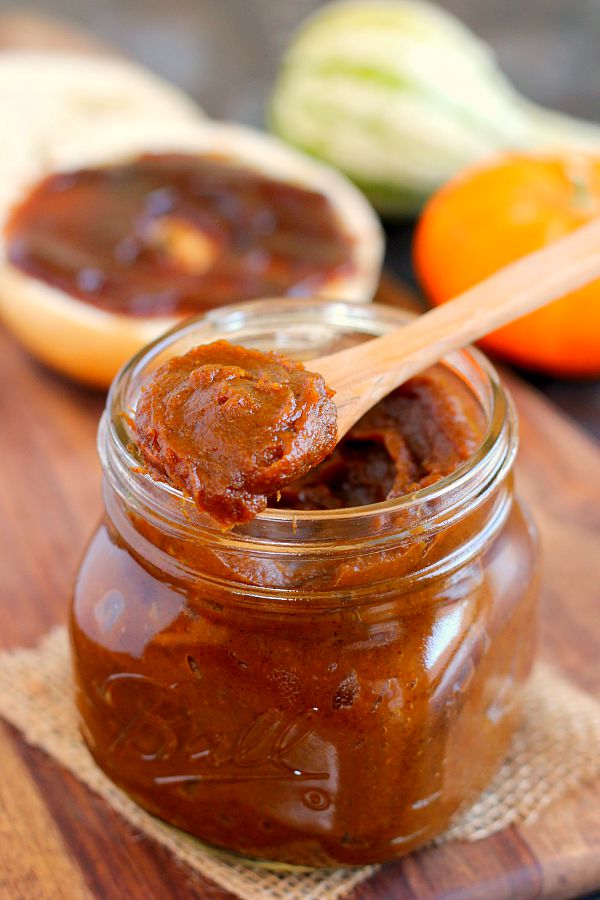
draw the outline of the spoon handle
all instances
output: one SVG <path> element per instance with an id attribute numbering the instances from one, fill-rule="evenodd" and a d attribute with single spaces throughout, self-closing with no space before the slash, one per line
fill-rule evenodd
<path id="1" fill-rule="evenodd" d="M 441 359 L 453 350 L 460 348 L 496 329 L 600 277 L 600 219 L 596 219 L 556 242 L 507 266 L 451 301 L 417 317 L 406 325 L 383 336 L 329 356 L 311 360 L 307 367 L 323 375 L 327 384 L 335 390 L 338 409 L 338 433 L 340 437 L 371 407 L 397 386 Z"/>

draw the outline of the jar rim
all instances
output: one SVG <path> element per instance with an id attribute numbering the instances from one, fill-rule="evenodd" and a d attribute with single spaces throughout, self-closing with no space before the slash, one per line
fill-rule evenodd
<path id="1" fill-rule="evenodd" d="M 481 490 L 487 476 L 495 481 L 503 477 L 511 466 L 516 452 L 516 418 L 510 397 L 492 363 L 474 347 L 452 352 L 441 361 L 471 387 L 474 379 L 479 377 L 487 403 L 487 429 L 475 451 L 451 473 L 434 483 L 402 496 L 362 506 L 327 510 L 293 510 L 268 507 L 249 522 L 225 533 L 206 516 L 197 513 L 193 499 L 166 482 L 158 481 L 142 470 L 139 457 L 135 455 L 130 422 L 134 408 L 128 393 L 137 381 L 139 394 L 142 373 L 164 356 L 175 343 L 194 335 L 202 337 L 195 344 L 224 338 L 246 343 L 239 333 L 245 323 L 253 322 L 255 326 L 280 323 L 287 318 L 316 315 L 376 334 L 385 333 L 372 327 L 384 323 L 388 330 L 410 319 L 413 313 L 377 303 L 368 304 L 315 298 L 292 299 L 288 297 L 265 300 L 247 301 L 215 309 L 179 324 L 144 347 L 123 366 L 111 385 L 99 432 L 99 453 L 106 473 L 108 466 L 121 468 L 121 475 L 135 475 L 135 489 L 155 508 L 161 497 L 173 507 L 173 500 L 182 513 L 182 521 L 189 527 L 221 538 L 259 540 L 268 532 L 269 541 L 300 544 L 305 527 L 317 523 L 325 528 L 334 525 L 342 527 L 368 523 L 387 515 L 396 515 L 420 507 L 424 509 L 441 504 L 447 513 L 453 503 L 443 503 L 454 494 L 461 494 L 469 485 Z M 273 536 L 273 529 L 282 532 L 281 536 Z"/>

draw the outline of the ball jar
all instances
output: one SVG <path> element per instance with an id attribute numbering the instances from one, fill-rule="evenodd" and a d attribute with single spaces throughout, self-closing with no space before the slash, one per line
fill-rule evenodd
<path id="1" fill-rule="evenodd" d="M 486 431 L 478 450 L 450 476 L 404 497 L 360 507 L 317 511 L 267 510 L 245 526 L 223 533 L 175 488 L 152 480 L 140 465 L 132 440 L 131 417 L 142 383 L 168 357 L 219 338 L 304 359 L 329 353 L 399 326 L 405 315 L 390 307 L 306 300 L 253 302 L 219 310 L 173 331 L 137 355 L 113 383 L 98 435 L 104 477 L 104 517 L 85 554 L 75 585 L 71 622 L 76 695 L 82 734 L 99 767 L 145 809 L 212 845 L 251 857 L 312 866 L 355 865 L 391 860 L 431 840 L 445 828 L 453 815 L 476 798 L 501 763 L 520 718 L 522 695 L 534 656 L 537 591 L 536 543 L 531 523 L 514 491 L 512 468 L 518 440 L 513 406 L 491 365 L 476 350 L 453 353 L 443 363 L 449 375 L 468 387 L 485 413 Z"/>

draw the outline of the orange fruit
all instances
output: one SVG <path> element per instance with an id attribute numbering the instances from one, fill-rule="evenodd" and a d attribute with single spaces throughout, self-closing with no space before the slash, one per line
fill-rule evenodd
<path id="1" fill-rule="evenodd" d="M 440 304 L 469 288 L 509 263 L 550 243 L 600 215 L 600 157 L 583 156 L 579 154 L 543 157 L 523 154 L 510 154 L 465 171 L 437 192 L 425 207 L 417 227 L 413 250 L 416 273 L 432 304 Z M 522 367 L 557 376 L 600 376 L 600 283 L 599 279 L 489 335 L 479 343 L 484 349 Z"/>

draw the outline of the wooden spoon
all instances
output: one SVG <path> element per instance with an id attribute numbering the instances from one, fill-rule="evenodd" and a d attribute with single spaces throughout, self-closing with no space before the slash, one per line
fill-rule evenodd
<path id="1" fill-rule="evenodd" d="M 321 374 L 328 386 L 334 390 L 338 416 L 338 441 L 362 415 L 401 383 L 439 361 L 451 351 L 461 348 L 488 333 L 600 277 L 600 219 L 597 219 L 545 248 L 514 262 L 451 301 L 424 314 L 385 335 L 340 352 L 311 360 L 306 365 L 310 370 Z"/>

